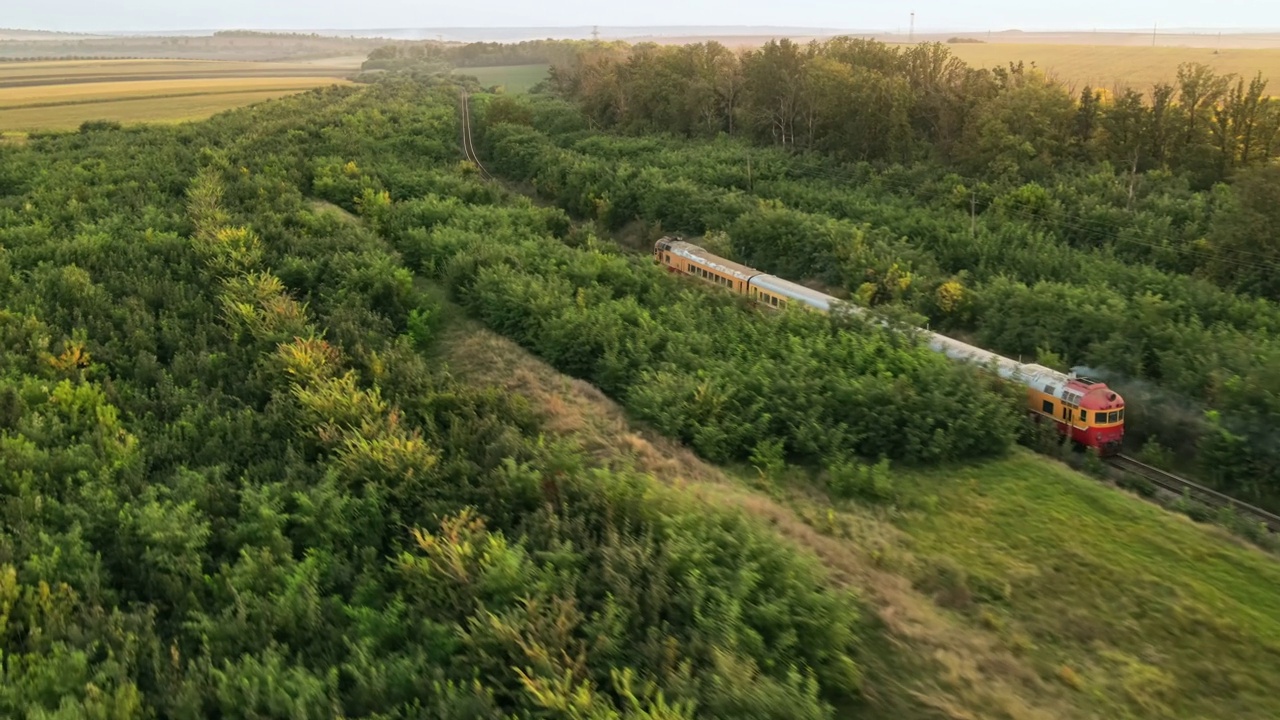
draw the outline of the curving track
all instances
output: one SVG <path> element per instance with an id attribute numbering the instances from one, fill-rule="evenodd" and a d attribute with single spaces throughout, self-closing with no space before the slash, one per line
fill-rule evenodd
<path id="1" fill-rule="evenodd" d="M 465 88 L 460 90 L 461 104 L 462 146 L 466 159 L 474 164 L 477 168 L 481 177 L 489 182 L 493 179 L 480 161 L 474 147 L 471 129 L 471 119 L 469 107 L 469 95 Z"/>
<path id="2" fill-rule="evenodd" d="M 1193 499 L 1211 507 L 1230 507 L 1240 516 L 1250 518 L 1264 524 L 1273 532 L 1280 532 L 1280 517 L 1212 489 L 1121 454 L 1107 458 L 1107 463 L 1124 472 L 1140 476 L 1159 487 L 1181 495 L 1185 494 Z"/>

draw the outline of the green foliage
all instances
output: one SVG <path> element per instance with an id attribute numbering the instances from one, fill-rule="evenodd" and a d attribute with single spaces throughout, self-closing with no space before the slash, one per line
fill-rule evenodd
<path id="1" fill-rule="evenodd" d="M 773 439 L 760 441 L 752 451 L 749 460 L 761 475 L 766 478 L 775 478 L 785 469 L 785 454 L 783 440 Z"/>
<path id="2" fill-rule="evenodd" d="M 827 468 L 827 483 L 829 491 L 836 497 L 848 499 L 853 498 L 882 502 L 895 499 L 889 460 L 882 458 L 879 462 L 869 465 L 846 459 L 839 460 Z"/>
<path id="3" fill-rule="evenodd" d="M 581 198 L 608 197 L 608 223 L 617 228 L 636 219 L 693 234 L 727 232 L 732 259 L 891 311 L 896 306 L 924 315 L 930 326 L 1010 357 L 1030 360 L 1039 354 L 1059 368 L 1094 367 L 1131 402 L 1128 429 L 1137 443 L 1154 433 L 1186 450 L 1179 472 L 1198 468 L 1207 480 L 1255 504 L 1280 508 L 1280 448 L 1274 422 L 1280 399 L 1280 304 L 1237 292 L 1224 275 L 1213 285 L 1210 240 L 1270 223 L 1225 219 L 1240 206 L 1231 187 L 1196 193 L 1186 175 L 1144 165 L 1136 178 L 1107 166 L 1055 163 L 1053 172 L 1031 183 L 1021 176 L 963 180 L 940 161 L 890 165 L 840 163 L 814 155 L 754 148 L 742 140 L 688 140 L 650 135 L 638 139 L 587 132 L 558 119 L 565 103 L 548 98 L 515 99 L 530 108 L 534 125 L 484 127 L 482 140 L 495 169 L 536 186 L 541 194 L 572 213 L 593 214 Z M 1259 185 L 1265 169 L 1240 170 L 1241 183 Z M 1205 420 L 1204 409 L 1216 411 L 1217 420 Z M 1198 447 L 1199 462 L 1184 461 Z"/>
<path id="4" fill-rule="evenodd" d="M 633 388 L 655 352 L 660 278 L 624 258 L 582 251 L 592 265 L 529 266 L 523 275 L 499 259 L 520 256 L 490 236 L 527 244 L 526 253 L 556 243 L 570 228 L 565 213 L 501 200 L 492 189 L 452 173 L 453 91 L 385 81 L 362 91 L 327 89 L 183 127 L 110 130 L 36 139 L 15 151 L 17 167 L 45 168 L 17 184 L 1 184 L 0 215 L 0 657 L 0 715 L 16 717 L 532 717 L 557 713 L 596 718 L 687 718 L 709 714 L 764 717 L 832 717 L 861 693 L 860 603 L 826 583 L 823 572 L 755 522 L 662 488 L 646 475 L 596 469 L 586 452 L 552 439 L 530 407 L 502 389 L 464 384 L 430 356 L 445 318 L 412 270 L 430 267 L 500 322 L 523 327 L 538 318 L 509 303 L 532 298 L 544 319 L 548 355 L 621 388 Z M 309 198 L 317 196 L 364 216 L 360 220 Z"/>

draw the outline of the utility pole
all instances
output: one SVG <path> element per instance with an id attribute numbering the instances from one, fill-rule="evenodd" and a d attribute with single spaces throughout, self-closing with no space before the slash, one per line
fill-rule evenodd
<path id="1" fill-rule="evenodd" d="M 1155 47 L 1156 43 L 1156 35 L 1158 23 L 1153 23 L 1152 47 Z"/>
<path id="2" fill-rule="evenodd" d="M 592 36 L 594 42 L 598 42 L 599 38 L 599 31 L 598 26 L 593 26 Z"/>
<path id="3" fill-rule="evenodd" d="M 909 37 L 909 43 L 914 43 L 914 24 L 915 14 L 913 10 L 910 14 Z"/>

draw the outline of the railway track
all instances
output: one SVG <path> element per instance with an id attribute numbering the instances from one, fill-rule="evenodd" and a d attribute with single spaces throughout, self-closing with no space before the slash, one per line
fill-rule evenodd
<path id="1" fill-rule="evenodd" d="M 1264 524 L 1270 531 L 1280 533 L 1280 517 L 1212 489 L 1121 454 L 1107 458 L 1108 464 L 1122 471 L 1145 478 L 1156 486 L 1179 495 L 1185 495 L 1213 508 L 1230 507 L 1238 514 Z M 480 161 L 472 140 L 469 95 L 465 89 L 460 89 L 462 136 L 462 146 L 466 159 L 475 165 L 481 177 L 488 182 L 494 179 Z"/>
<path id="2" fill-rule="evenodd" d="M 1186 496 L 1213 508 L 1231 507 L 1238 515 L 1252 519 L 1265 525 L 1273 532 L 1280 532 L 1280 517 L 1212 489 L 1121 454 L 1107 458 L 1106 462 L 1119 470 L 1142 477 L 1163 489 Z"/>
<path id="3" fill-rule="evenodd" d="M 480 175 L 484 180 L 489 181 L 493 179 L 480 161 L 474 147 L 472 139 L 470 110 L 469 105 L 469 95 L 465 89 L 460 89 L 462 122 L 462 145 L 465 157 L 476 166 Z"/>

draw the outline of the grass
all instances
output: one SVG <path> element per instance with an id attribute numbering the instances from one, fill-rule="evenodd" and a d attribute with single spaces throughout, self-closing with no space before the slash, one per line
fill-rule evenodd
<path id="1" fill-rule="evenodd" d="M 1216 531 L 1139 501 L 1049 461 L 1024 452 L 1007 461 L 954 470 L 899 475 L 906 496 L 937 498 L 932 511 L 909 513 L 899 526 L 912 540 L 911 552 L 920 560 L 917 579 L 950 591 L 951 604 L 966 622 L 990 627 L 1039 674 L 1094 699 L 1106 717 L 1197 717 L 1280 718 L 1280 701 L 1273 689 L 1280 686 L 1280 567 L 1273 559 Z"/>
<path id="2" fill-rule="evenodd" d="M 631 466 L 705 502 L 738 509 L 773 527 L 782 539 L 821 559 L 834 583 L 855 589 L 866 602 L 867 707 L 858 716 L 894 718 L 1271 718 L 1280 716 L 1280 699 L 1268 690 L 1280 686 L 1280 569 L 1271 558 L 1210 527 L 1200 526 L 1023 450 L 1008 459 L 960 468 L 894 472 L 895 505 L 834 504 L 802 470 L 791 469 L 787 478 L 765 479 L 749 468 L 721 468 L 707 464 L 678 443 L 630 422 L 623 410 L 590 384 L 561 375 L 511 342 L 477 326 L 451 306 L 440 357 L 464 380 L 503 388 L 542 409 L 550 432 L 575 440 L 603 467 Z"/>
<path id="3" fill-rule="evenodd" d="M 338 64 L 312 63 L 266 63 L 170 60 L 81 60 L 61 61 L 0 63 L 0 129 L 7 131 L 73 130 L 86 120 L 109 120 L 124 123 L 155 122 L 167 123 L 202 119 L 222 111 L 326 85 L 347 83 Z"/>
<path id="4" fill-rule="evenodd" d="M 223 111 L 296 93 L 297 89 L 247 91 L 187 96 L 169 96 L 12 109 L 0 109 L 0 127 L 7 131 L 51 131 L 74 130 L 87 120 L 107 120 L 123 123 L 173 123 L 203 119 Z"/>
<path id="5" fill-rule="evenodd" d="M 486 87 L 498 85 L 503 86 L 506 92 L 512 94 L 518 94 L 526 92 L 535 85 L 548 77 L 549 65 L 517 65 L 515 66 L 471 67 L 454 69 L 456 74 L 469 75 L 477 77 L 482 85 Z"/>
<path id="6" fill-rule="evenodd" d="M 1109 91 L 1126 86 L 1145 92 L 1158 82 L 1175 82 L 1177 65 L 1183 62 L 1199 62 L 1209 65 L 1221 74 L 1234 73 L 1247 79 L 1261 71 L 1264 77 L 1280 79 L 1280 49 L 1245 49 L 1227 48 L 1217 52 L 1211 48 L 1171 47 L 1147 47 L 1057 44 L 964 43 L 949 45 L 953 53 L 971 65 L 982 67 L 1005 66 L 1010 62 L 1024 61 L 1028 64 L 1033 62 L 1052 76 L 1080 89 L 1086 84 Z"/>

